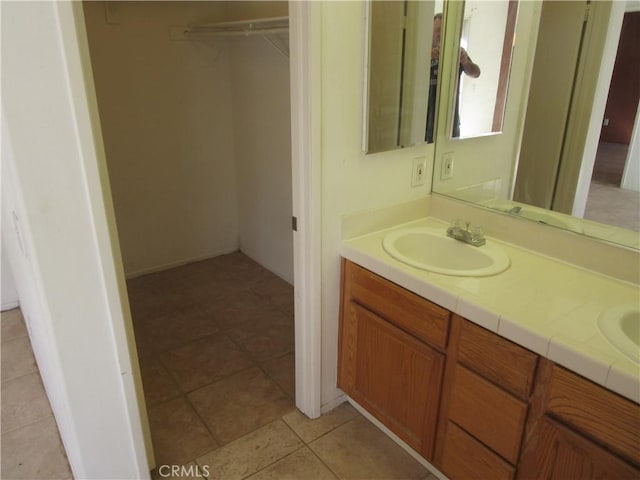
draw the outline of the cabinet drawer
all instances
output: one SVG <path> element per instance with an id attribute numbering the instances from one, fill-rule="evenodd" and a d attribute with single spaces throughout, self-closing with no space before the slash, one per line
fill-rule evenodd
<path id="1" fill-rule="evenodd" d="M 485 378 L 499 385 L 514 395 L 522 399 L 527 399 L 531 392 L 538 359 L 537 355 L 495 334 L 466 320 L 461 319 L 462 323 L 459 342 L 458 361 L 464 364 Z"/>
<path id="2" fill-rule="evenodd" d="M 504 458 L 516 465 L 518 460 L 527 412 L 527 405 L 501 389 L 462 366 L 457 364 L 455 371 L 455 378 L 452 391 L 449 419 L 453 421 Z"/>
<path id="3" fill-rule="evenodd" d="M 552 371 L 547 397 L 546 410 L 552 415 L 575 428 L 600 443 L 605 445 L 635 463 L 640 465 L 640 406 L 626 399 L 558 366 L 554 365 Z"/>
<path id="4" fill-rule="evenodd" d="M 360 303 L 402 329 L 426 342 L 442 349 L 446 348 L 448 337 L 450 313 L 449 311 L 418 296 L 390 282 L 367 270 L 347 261 L 345 265 L 345 284 L 349 286 L 348 294 L 351 299 Z"/>
<path id="5" fill-rule="evenodd" d="M 452 480 L 467 480 L 472 479 L 485 480 L 489 479 L 496 480 L 512 480 L 515 475 L 515 468 L 506 462 L 460 428 L 455 423 L 449 422 L 447 428 L 441 470 Z"/>

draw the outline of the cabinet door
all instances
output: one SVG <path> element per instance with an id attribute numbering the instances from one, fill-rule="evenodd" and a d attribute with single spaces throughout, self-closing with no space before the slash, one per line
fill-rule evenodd
<path id="1" fill-rule="evenodd" d="M 607 480 L 636 479 L 640 477 L 639 471 L 615 455 L 548 417 L 544 417 L 541 421 L 539 437 L 535 453 L 534 471 L 521 471 L 519 478 L 557 480 Z"/>
<path id="2" fill-rule="evenodd" d="M 433 449 L 444 362 L 444 356 L 356 303 L 349 302 L 343 314 L 340 375 L 340 385 L 352 398 L 363 406 L 403 440 L 430 461 L 433 456 Z"/>

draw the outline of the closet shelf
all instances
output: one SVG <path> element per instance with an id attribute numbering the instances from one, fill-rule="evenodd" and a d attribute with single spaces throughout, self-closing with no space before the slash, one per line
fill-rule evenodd
<path id="1" fill-rule="evenodd" d="M 282 17 L 274 17 L 259 19 L 238 21 L 204 24 L 189 25 L 184 32 L 187 36 L 204 34 L 204 35 L 227 36 L 241 36 L 258 35 L 279 34 L 288 32 L 289 23 L 288 16 Z"/>
<path id="2" fill-rule="evenodd" d="M 261 35 L 263 39 L 275 48 L 286 57 L 289 58 L 289 19 L 287 15 L 282 17 L 272 17 L 259 19 L 205 24 L 188 25 L 181 33 L 186 38 L 226 36 L 232 37 L 235 36 L 244 36 Z"/>

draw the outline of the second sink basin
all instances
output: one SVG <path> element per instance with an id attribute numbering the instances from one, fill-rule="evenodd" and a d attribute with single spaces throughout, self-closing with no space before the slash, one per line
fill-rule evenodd
<path id="1" fill-rule="evenodd" d="M 446 236 L 445 228 L 414 227 L 395 230 L 386 235 L 383 241 L 383 247 L 387 253 L 397 260 L 417 268 L 437 273 L 460 276 L 490 276 L 506 270 L 510 265 L 509 257 L 497 246 L 488 242 L 480 247 L 472 246 Z"/>
<path id="2" fill-rule="evenodd" d="M 640 363 L 640 308 L 637 306 L 617 306 L 606 309 L 599 315 L 598 322 L 598 327 L 600 331 L 614 347 L 630 359 L 636 363 Z"/>

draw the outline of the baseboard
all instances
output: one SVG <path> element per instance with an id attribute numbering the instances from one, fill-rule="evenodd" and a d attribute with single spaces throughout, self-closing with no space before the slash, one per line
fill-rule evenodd
<path id="1" fill-rule="evenodd" d="M 132 272 L 125 272 L 126 279 L 132 279 L 137 277 L 170 269 L 196 262 L 205 260 L 222 255 L 233 253 L 239 251 L 237 246 L 229 249 L 225 249 L 204 255 L 180 260 L 146 268 Z"/>
<path id="2" fill-rule="evenodd" d="M 345 399 L 360 413 L 384 433 L 423 466 L 429 470 L 432 474 L 441 480 L 450 480 L 434 466 L 420 455 L 384 425 L 376 418 L 351 398 L 345 395 Z"/>
<path id="3" fill-rule="evenodd" d="M 326 403 L 321 406 L 321 414 L 324 414 L 336 408 L 343 403 L 347 401 L 348 401 L 348 397 L 344 394 L 342 394 L 327 403 Z"/>
<path id="4" fill-rule="evenodd" d="M 18 301 L 12 301 L 10 302 L 6 302 L 1 304 L 0 307 L 0 311 L 5 311 L 14 309 L 20 306 Z"/>

